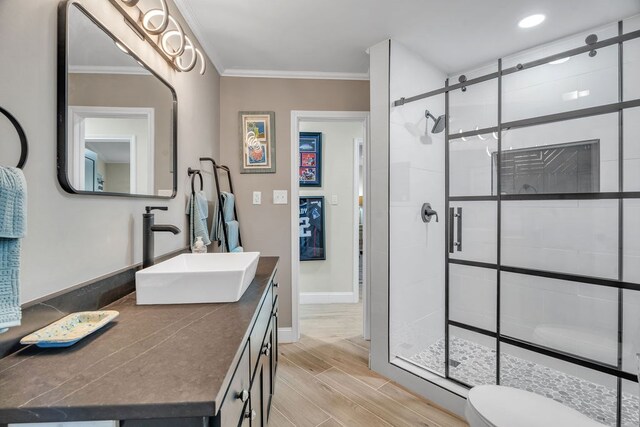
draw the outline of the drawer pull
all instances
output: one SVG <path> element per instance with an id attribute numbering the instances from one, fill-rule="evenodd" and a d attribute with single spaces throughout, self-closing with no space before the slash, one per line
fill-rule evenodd
<path id="1" fill-rule="evenodd" d="M 262 354 L 268 357 L 270 354 L 271 347 L 271 343 L 267 343 L 263 348 L 262 350 Z"/>
<path id="2" fill-rule="evenodd" d="M 274 288 L 278 288 L 279 287 L 279 283 L 275 282 L 274 281 L 273 286 Z"/>
<path id="3" fill-rule="evenodd" d="M 240 399 L 244 404 L 249 398 L 249 394 L 248 390 L 245 389 L 238 393 L 237 394 L 237 399 Z"/>
<path id="4" fill-rule="evenodd" d="M 246 411 L 244 415 L 246 419 L 251 419 L 251 421 L 254 421 L 257 415 L 256 411 L 252 409 L 251 411 Z"/>

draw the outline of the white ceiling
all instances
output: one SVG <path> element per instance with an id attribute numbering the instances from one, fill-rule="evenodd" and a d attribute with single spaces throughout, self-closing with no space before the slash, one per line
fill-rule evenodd
<path id="1" fill-rule="evenodd" d="M 174 0 L 218 70 L 224 75 L 324 76 L 362 78 L 368 74 L 368 58 L 366 49 L 388 38 L 401 42 L 447 73 L 467 70 L 512 53 L 640 13 L 640 0 L 271 0 Z M 544 13 L 548 17 L 541 26 L 525 30 L 517 27 L 519 19 L 534 13 Z"/>

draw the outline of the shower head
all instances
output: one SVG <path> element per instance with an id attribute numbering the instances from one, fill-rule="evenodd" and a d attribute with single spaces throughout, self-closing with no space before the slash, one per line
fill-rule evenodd
<path id="1" fill-rule="evenodd" d="M 435 121 L 435 123 L 432 129 L 432 133 L 441 133 L 445 128 L 446 124 L 445 115 L 440 115 Z"/>
<path id="2" fill-rule="evenodd" d="M 427 109 L 425 112 L 425 116 L 428 120 L 429 117 L 433 119 L 435 123 L 431 131 L 431 132 L 435 134 L 440 133 L 445 129 L 446 123 L 446 115 L 441 115 L 437 118 L 431 114 Z"/>

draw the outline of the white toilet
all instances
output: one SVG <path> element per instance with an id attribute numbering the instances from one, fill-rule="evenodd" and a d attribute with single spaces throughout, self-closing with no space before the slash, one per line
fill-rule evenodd
<path id="1" fill-rule="evenodd" d="M 573 409 L 563 405 L 553 400 L 534 393 L 505 386 L 487 385 L 473 387 L 469 392 L 465 412 L 469 427 L 603 427 L 603 425 Z"/>

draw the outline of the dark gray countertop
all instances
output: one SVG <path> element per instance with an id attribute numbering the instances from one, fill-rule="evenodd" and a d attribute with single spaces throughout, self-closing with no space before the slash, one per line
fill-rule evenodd
<path id="1" fill-rule="evenodd" d="M 217 413 L 243 346 L 249 336 L 250 328 L 278 262 L 278 257 L 260 257 L 256 277 L 241 299 L 237 303 L 139 306 L 135 305 L 135 294 L 131 294 L 111 304 L 107 308 L 119 311 L 121 316 L 116 321 L 75 345 L 65 349 L 42 349 L 31 346 L 0 360 L 0 423 L 90 420 L 110 420 L 212 416 Z"/>

